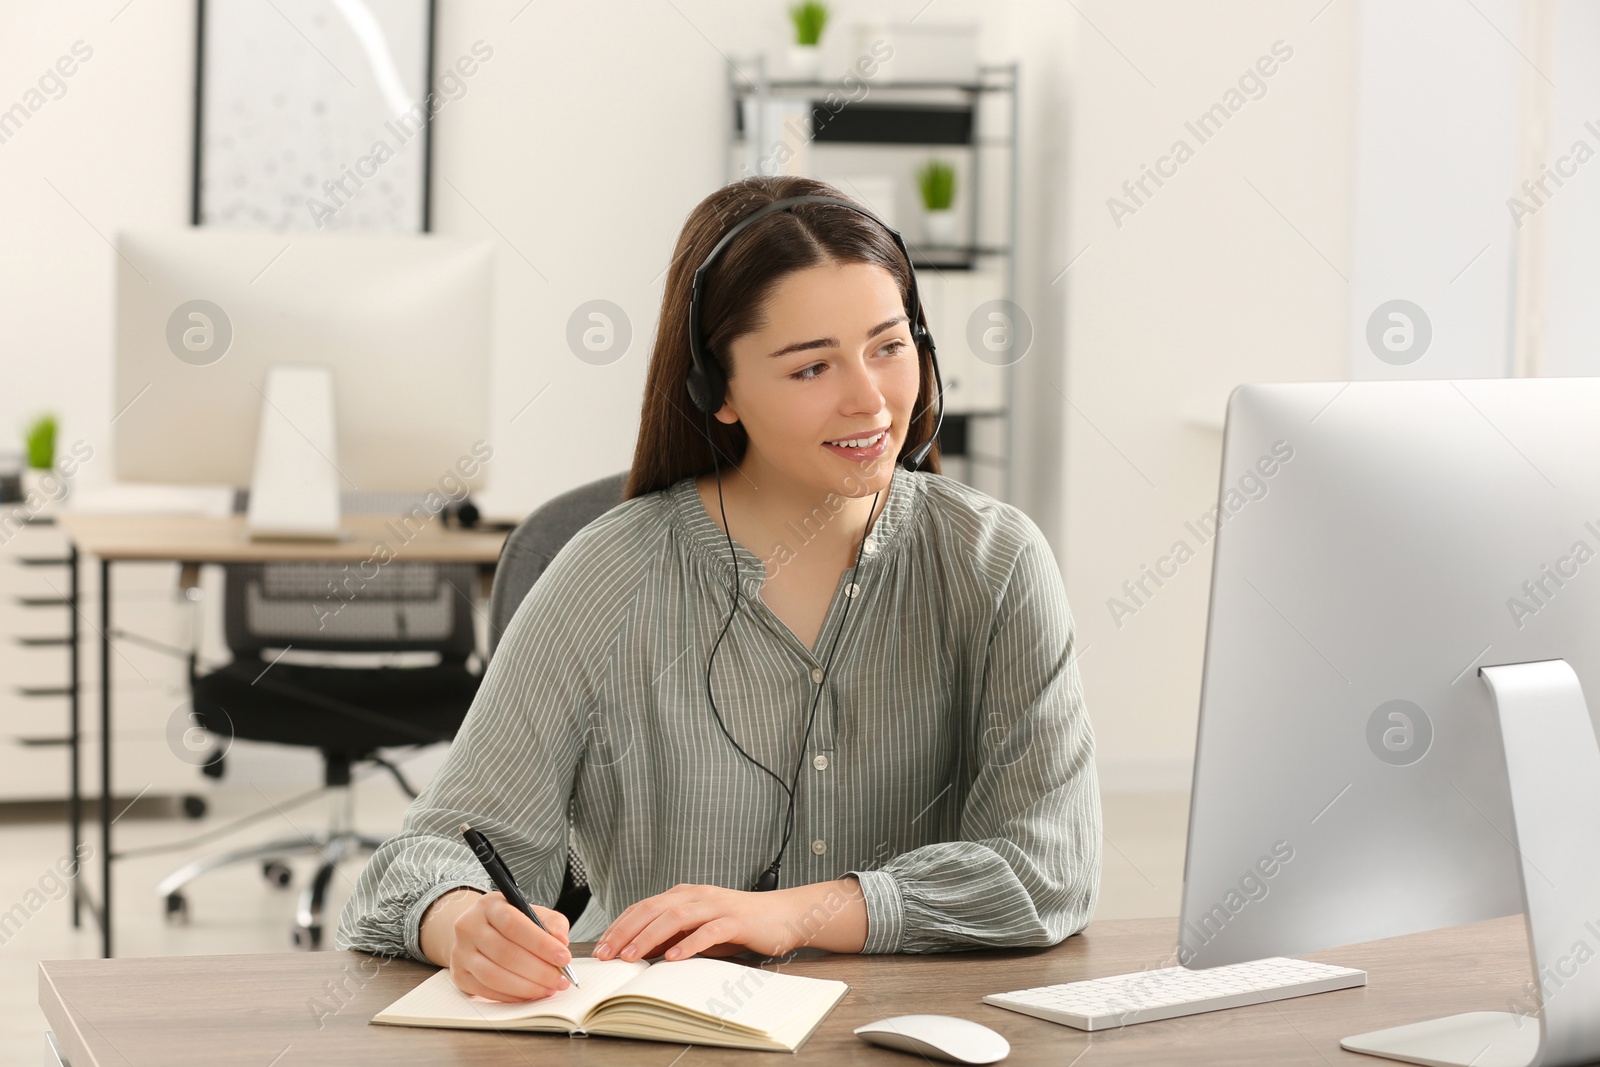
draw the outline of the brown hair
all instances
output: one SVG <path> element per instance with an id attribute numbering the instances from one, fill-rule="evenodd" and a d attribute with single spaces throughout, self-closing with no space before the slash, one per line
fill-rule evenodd
<path id="1" fill-rule="evenodd" d="M 693 275 L 719 240 L 742 218 L 766 203 L 797 195 L 823 195 L 857 203 L 832 186 L 803 176 L 759 176 L 745 178 L 716 190 L 697 205 L 683 225 L 666 280 L 657 332 L 647 377 L 639 434 L 623 499 L 667 488 L 678 480 L 742 462 L 749 440 L 744 426 L 710 419 L 709 438 L 704 415 L 686 393 L 691 358 L 688 334 L 689 305 Z M 863 262 L 882 266 L 894 277 L 904 306 L 909 296 L 911 269 L 885 228 L 855 211 L 829 204 L 809 203 L 774 212 L 748 227 L 724 249 L 706 276 L 701 312 L 706 348 L 728 377 L 732 377 L 731 341 L 761 327 L 765 302 L 781 279 L 792 272 L 829 263 Z M 911 424 L 897 462 L 933 436 L 937 392 L 929 353 L 919 347 L 919 387 Z M 939 448 L 936 442 L 921 468 L 940 473 Z M 926 327 L 926 310 L 919 308 L 918 321 Z"/>

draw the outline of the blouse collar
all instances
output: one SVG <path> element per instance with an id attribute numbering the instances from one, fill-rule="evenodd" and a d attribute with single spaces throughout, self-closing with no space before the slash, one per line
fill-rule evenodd
<path id="1" fill-rule="evenodd" d="M 861 544 L 862 563 L 868 566 L 886 559 L 906 540 L 922 506 L 926 490 L 924 472 L 906 470 L 897 464 L 893 472 L 887 501 Z M 689 475 L 675 483 L 666 491 L 670 512 L 692 549 L 732 574 L 728 537 L 707 510 L 697 491 L 695 477 Z M 765 563 L 736 539 L 732 543 L 741 578 L 759 585 L 765 580 Z M 792 552 L 798 552 L 809 537 L 806 528 L 798 522 L 789 523 L 784 542 Z M 828 515 L 828 500 L 818 507 Z M 834 496 L 831 501 L 843 501 L 843 496 Z"/>

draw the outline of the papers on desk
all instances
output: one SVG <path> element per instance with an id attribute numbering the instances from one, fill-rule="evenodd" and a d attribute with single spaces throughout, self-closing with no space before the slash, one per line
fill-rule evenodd
<path id="1" fill-rule="evenodd" d="M 230 515 L 234 491 L 231 487 L 197 487 L 154 485 L 111 484 L 89 487 L 76 487 L 62 504 L 63 509 L 74 512 L 91 513 L 170 514 L 221 516 Z"/>

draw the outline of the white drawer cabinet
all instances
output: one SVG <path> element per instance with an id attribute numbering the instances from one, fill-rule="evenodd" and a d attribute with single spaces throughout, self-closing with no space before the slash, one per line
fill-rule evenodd
<path id="1" fill-rule="evenodd" d="M 70 608 L 57 602 L 70 593 L 69 545 L 55 524 L 32 523 L 10 532 L 0 528 L 0 801 L 66 799 L 69 789 L 70 681 Z M 172 752 L 165 737 L 168 722 L 188 698 L 185 660 L 133 640 L 119 639 L 112 653 L 114 793 L 120 796 L 200 793 L 204 780 L 198 769 Z M 176 564 L 122 563 L 113 568 L 112 629 L 129 632 L 174 649 L 189 647 L 190 607 L 176 596 Z M 98 567 L 91 557 L 79 563 L 80 770 L 85 795 L 98 793 L 100 661 Z"/>

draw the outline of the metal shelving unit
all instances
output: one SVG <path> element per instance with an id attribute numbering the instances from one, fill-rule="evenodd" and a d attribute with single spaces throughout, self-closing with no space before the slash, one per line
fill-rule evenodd
<path id="1" fill-rule="evenodd" d="M 754 145 L 774 144 L 776 131 L 765 130 L 769 99 L 786 98 L 811 101 L 811 114 L 828 114 L 827 122 L 812 127 L 809 143 L 813 162 L 831 146 L 879 148 L 914 147 L 968 152 L 966 203 L 967 242 L 950 247 L 905 239 L 917 272 L 982 271 L 1000 265 L 1000 297 L 1015 302 L 1018 185 L 1017 120 L 1018 63 L 979 66 L 976 81 L 890 81 L 879 84 L 862 78 L 869 90 L 858 100 L 846 100 L 836 111 L 825 106 L 826 95 L 844 90 L 842 83 L 768 77 L 765 56 L 730 65 L 726 84 L 731 113 L 724 146 L 725 182 L 742 176 L 735 157 Z M 1001 403 L 998 409 L 949 409 L 941 433 L 941 456 L 964 461 L 966 480 L 972 484 L 976 466 L 998 471 L 1002 499 L 1012 495 L 1014 378 L 1011 366 L 999 367 Z M 985 129 L 986 100 L 1003 99 L 1007 104 L 1003 130 Z M 991 188 L 1000 188 L 1005 203 L 996 220 L 986 219 L 984 198 Z M 988 175 L 984 149 L 1005 149 L 1005 175 Z M 996 455 L 971 450 L 979 427 L 998 440 Z M 942 354 L 967 338 L 936 335 Z M 1001 232 L 985 234 L 985 221 Z M 752 129 L 746 129 L 746 114 L 753 116 Z"/>

